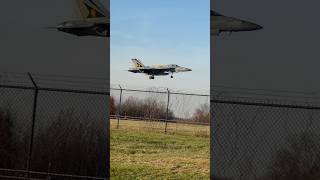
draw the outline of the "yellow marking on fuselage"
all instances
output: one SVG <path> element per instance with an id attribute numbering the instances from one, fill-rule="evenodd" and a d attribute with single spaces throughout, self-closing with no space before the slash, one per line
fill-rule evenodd
<path id="1" fill-rule="evenodd" d="M 134 64 L 136 68 L 144 67 L 140 64 L 136 63 Z"/>
<path id="2" fill-rule="evenodd" d="M 97 17 L 97 11 L 94 9 L 90 9 L 90 16 L 93 17 Z"/>
<path id="3" fill-rule="evenodd" d="M 162 68 L 160 67 L 165 67 L 165 65 L 155 65 L 155 67 Z"/>

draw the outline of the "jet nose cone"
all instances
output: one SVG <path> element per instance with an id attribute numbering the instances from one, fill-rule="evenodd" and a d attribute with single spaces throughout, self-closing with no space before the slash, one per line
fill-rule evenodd
<path id="1" fill-rule="evenodd" d="M 182 68 L 181 71 L 184 72 L 193 71 L 189 68 Z"/>
<path id="2" fill-rule="evenodd" d="M 243 21 L 243 23 L 247 30 L 258 30 L 263 29 L 263 27 L 257 24 L 251 22 L 245 21 Z"/>
<path id="3" fill-rule="evenodd" d="M 256 30 L 264 29 L 263 28 L 263 27 L 257 24 L 252 23 L 253 28 Z"/>
<path id="4" fill-rule="evenodd" d="M 63 29 L 64 25 L 61 23 L 57 25 L 56 28 L 60 30 Z"/>
<path id="5" fill-rule="evenodd" d="M 184 67 L 178 67 L 177 69 L 176 67 L 176 72 L 182 72 L 193 71 L 191 69 Z"/>

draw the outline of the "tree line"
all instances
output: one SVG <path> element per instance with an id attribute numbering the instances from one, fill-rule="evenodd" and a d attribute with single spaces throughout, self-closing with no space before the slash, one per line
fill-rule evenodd
<path id="1" fill-rule="evenodd" d="M 73 108 L 62 110 L 55 117 L 42 119 L 48 121 L 44 125 L 36 124 L 33 147 L 33 152 L 31 158 L 30 170 L 34 171 L 67 174 L 77 174 L 77 175 L 105 177 L 107 173 L 105 169 L 110 164 L 107 164 L 107 148 L 109 148 L 107 143 L 108 133 L 106 128 L 106 124 L 94 117 L 88 112 L 80 112 Z M 29 132 L 31 127 L 27 127 L 23 134 L 25 138 L 21 139 L 21 130 L 14 125 L 20 120 L 16 118 L 12 110 L 0 109 L 0 168 L 11 169 L 26 169 L 29 150 L 28 148 L 30 135 Z M 58 179 L 69 179 L 60 177 Z M 23 120 L 30 121 L 28 118 Z M 21 176 L 18 172 L 17 176 Z"/>
<path id="2" fill-rule="evenodd" d="M 148 97 L 144 99 L 141 99 L 131 96 L 126 99 L 121 103 L 120 112 L 119 111 L 119 102 L 116 102 L 114 97 L 110 95 L 110 115 L 117 115 L 120 113 L 121 116 L 136 117 L 148 118 L 161 119 L 167 119 L 167 104 L 163 101 L 159 101 L 157 97 Z M 209 123 L 210 119 L 210 108 L 208 104 L 201 104 L 195 111 L 191 117 L 186 119 L 186 118 L 177 117 L 174 113 L 172 109 L 168 108 L 168 120 L 185 120 L 194 122 Z"/>

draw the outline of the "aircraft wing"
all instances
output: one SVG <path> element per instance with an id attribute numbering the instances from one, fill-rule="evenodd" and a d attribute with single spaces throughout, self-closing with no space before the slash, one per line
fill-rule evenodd
<path id="1" fill-rule="evenodd" d="M 140 68 L 139 70 L 144 73 L 151 74 L 160 74 L 165 73 L 170 71 L 170 68 L 164 67 L 163 68 L 161 67 L 157 68 Z"/>
<path id="2" fill-rule="evenodd" d="M 69 29 L 78 28 L 89 28 L 93 26 L 95 24 L 89 23 L 84 23 L 80 22 L 82 23 L 76 22 L 65 22 L 62 24 L 57 26 L 56 28 L 60 28 L 61 25 L 63 28 L 71 28 Z"/>
<path id="3" fill-rule="evenodd" d="M 127 71 L 134 73 L 140 73 L 141 71 L 137 69 L 130 69 Z"/>

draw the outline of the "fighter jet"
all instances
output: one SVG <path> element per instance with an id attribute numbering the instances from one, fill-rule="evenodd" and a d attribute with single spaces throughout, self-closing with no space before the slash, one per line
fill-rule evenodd
<path id="1" fill-rule="evenodd" d="M 99 1 L 100 0 L 74 0 L 78 10 L 81 16 L 81 19 L 77 20 L 75 20 L 65 21 L 59 24 L 55 27 L 50 27 L 48 28 L 53 28 L 58 30 L 59 31 L 79 36 L 93 36 L 106 37 L 110 37 L 110 21 L 109 14 L 107 10 Z"/>
<path id="2" fill-rule="evenodd" d="M 154 79 L 154 76 L 163 76 L 171 74 L 171 78 L 173 78 L 173 73 L 183 72 L 192 71 L 191 69 L 179 66 L 175 64 L 163 65 L 145 66 L 144 66 L 140 60 L 136 59 L 132 59 L 133 64 L 134 68 L 130 68 L 128 71 L 134 73 L 143 73 L 149 75 L 149 79 Z"/>
<path id="3" fill-rule="evenodd" d="M 228 32 L 231 34 L 232 32 L 247 31 L 252 31 L 262 29 L 263 27 L 254 23 L 248 21 L 242 20 L 232 17 L 228 17 L 220 14 L 216 12 L 211 10 L 211 35 L 217 36 L 221 33 L 224 32 Z"/>

